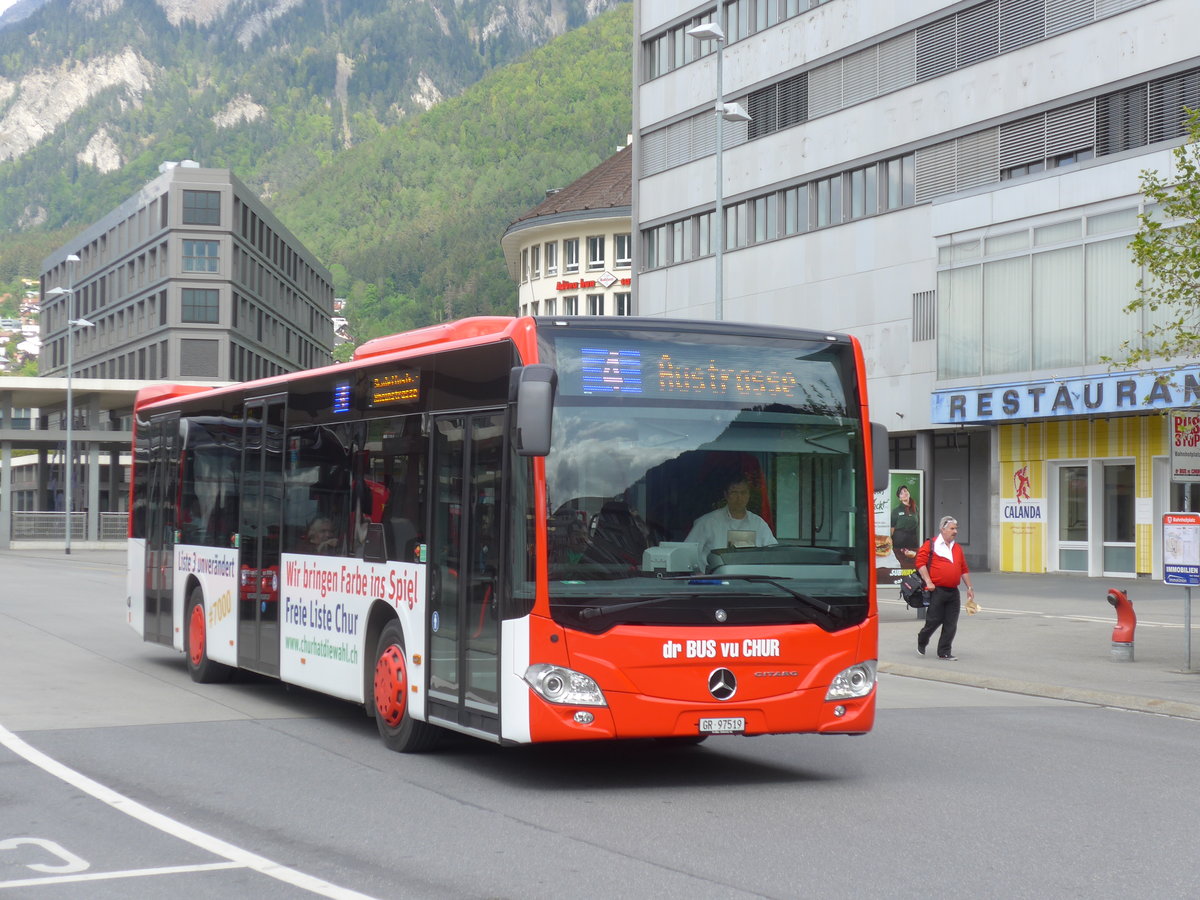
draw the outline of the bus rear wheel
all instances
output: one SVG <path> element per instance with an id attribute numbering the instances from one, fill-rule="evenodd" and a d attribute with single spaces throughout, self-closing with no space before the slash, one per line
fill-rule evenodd
<path id="1" fill-rule="evenodd" d="M 434 748 L 440 734 L 436 727 L 413 719 L 409 713 L 408 700 L 410 689 L 404 646 L 402 629 L 397 621 L 393 620 L 383 627 L 376 650 L 372 700 L 377 728 L 386 746 L 393 751 L 412 753 L 424 752 Z"/>
<path id="2" fill-rule="evenodd" d="M 232 674 L 232 668 L 224 664 L 213 661 L 207 657 L 206 618 L 202 589 L 196 585 L 189 593 L 185 614 L 185 624 L 184 645 L 189 673 L 194 682 L 209 683 L 227 681 Z"/>

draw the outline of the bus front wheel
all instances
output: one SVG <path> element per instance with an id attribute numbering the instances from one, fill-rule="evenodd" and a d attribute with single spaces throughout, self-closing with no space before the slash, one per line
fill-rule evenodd
<path id="1" fill-rule="evenodd" d="M 232 668 L 224 664 L 212 661 L 207 655 L 206 620 L 202 589 L 197 584 L 189 593 L 185 616 L 185 626 L 184 645 L 189 673 L 194 681 L 200 683 L 214 683 L 228 680 L 232 674 Z"/>
<path id="2" fill-rule="evenodd" d="M 379 732 L 386 746 L 393 751 L 415 753 L 431 750 L 438 740 L 438 728 L 415 720 L 409 715 L 408 702 L 410 686 L 405 655 L 402 629 L 397 621 L 393 620 L 383 627 L 377 646 L 373 686 L 373 701 L 375 718 Z"/>

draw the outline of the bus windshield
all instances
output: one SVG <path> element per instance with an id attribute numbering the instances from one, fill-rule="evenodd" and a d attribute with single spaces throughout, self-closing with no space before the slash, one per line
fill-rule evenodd
<path id="1" fill-rule="evenodd" d="M 627 623 L 681 624 L 810 622 L 832 631 L 862 622 L 868 612 L 867 593 L 872 554 L 865 491 L 863 432 L 851 345 L 844 341 L 737 335 L 735 331 L 673 332 L 665 322 L 663 331 L 625 335 L 618 327 L 549 329 L 544 349 L 559 373 L 551 451 L 545 460 L 549 534 L 548 576 L 552 615 L 562 625 L 596 632 Z"/>

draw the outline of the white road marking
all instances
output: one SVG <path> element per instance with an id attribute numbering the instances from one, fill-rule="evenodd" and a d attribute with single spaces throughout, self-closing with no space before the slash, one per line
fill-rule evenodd
<path id="1" fill-rule="evenodd" d="M 982 606 L 981 613 L 988 613 L 1010 615 L 1030 616 L 1053 619 L 1080 621 L 1116 625 L 1115 616 L 1092 616 L 1080 614 L 1052 614 L 1034 610 L 1011 609 L 987 606 Z M 1137 626 L 1157 627 L 1173 629 L 1183 629 L 1184 625 L 1180 623 L 1161 622 L 1138 618 Z M 908 606 L 903 600 L 888 598 L 879 598 L 878 602 L 883 603 Z"/>
<path id="2" fill-rule="evenodd" d="M 368 895 L 333 884 L 283 865 L 210 835 L 155 811 L 70 768 L 36 749 L 0 725 L 0 744 L 47 773 L 92 796 L 116 810 L 163 832 L 230 861 L 234 866 L 249 868 L 266 876 L 319 895 L 337 900 L 375 900 Z M 48 879 L 37 879 L 36 884 L 50 883 Z M 12 882 L 4 882 L 0 887 L 9 886 Z"/>
<path id="3" fill-rule="evenodd" d="M 0 889 L 76 883 L 138 877 L 223 870 L 247 867 L 241 863 L 229 861 L 215 863 L 128 870 L 33 878 L 0 882 Z"/>

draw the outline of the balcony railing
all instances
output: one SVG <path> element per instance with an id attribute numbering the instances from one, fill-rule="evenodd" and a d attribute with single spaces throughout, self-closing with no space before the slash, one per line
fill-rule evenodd
<path id="1" fill-rule="evenodd" d="M 29 540 L 66 540 L 66 513 L 59 511 L 12 511 L 11 537 L 12 541 Z M 127 535 L 128 514 L 124 512 L 100 512 L 99 517 L 99 541 L 123 541 Z M 86 540 L 86 512 L 71 512 L 71 541 Z"/>

